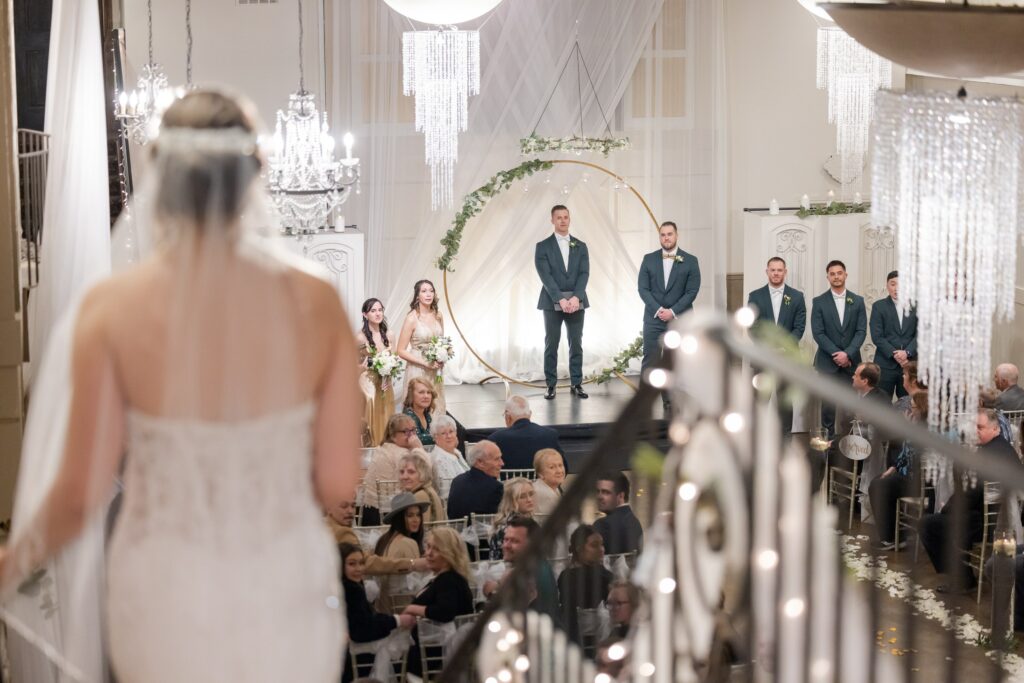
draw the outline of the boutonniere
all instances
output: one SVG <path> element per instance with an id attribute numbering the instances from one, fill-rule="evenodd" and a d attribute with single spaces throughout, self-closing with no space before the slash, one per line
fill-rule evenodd
<path id="1" fill-rule="evenodd" d="M 784 305 L 790 305 L 791 301 L 791 299 L 790 295 L 784 295 L 783 297 L 783 301 Z"/>
<path id="2" fill-rule="evenodd" d="M 675 263 L 681 263 L 684 261 L 684 257 L 680 254 L 676 254 L 673 259 Z"/>
<path id="3" fill-rule="evenodd" d="M 579 244 L 578 242 L 574 240 L 570 240 L 569 244 L 570 248 L 576 248 L 580 245 Z"/>
<path id="4" fill-rule="evenodd" d="M 854 302 L 853 298 L 848 296 L 846 299 L 846 303 L 849 304 L 853 304 Z"/>

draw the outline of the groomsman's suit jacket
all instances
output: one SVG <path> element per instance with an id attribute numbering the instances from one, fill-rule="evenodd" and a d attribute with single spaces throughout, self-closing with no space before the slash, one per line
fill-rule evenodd
<path id="1" fill-rule="evenodd" d="M 579 299 L 581 310 L 589 307 L 586 289 L 589 278 L 589 256 L 586 244 L 575 237 L 571 237 L 567 270 L 554 233 L 537 243 L 535 250 L 535 266 L 542 283 L 542 287 L 537 306 L 539 310 L 554 311 L 557 303 L 563 298 L 570 298 L 562 294 L 569 291 Z"/>
<path id="2" fill-rule="evenodd" d="M 769 288 L 767 284 L 761 288 L 751 291 L 748 296 L 748 304 L 756 307 L 759 314 L 754 328 L 767 324 L 774 324 L 790 333 L 798 342 L 804 334 L 806 323 L 806 305 L 803 293 L 787 285 L 784 286 L 783 297 L 780 305 L 778 322 L 775 319 Z"/>
<path id="3" fill-rule="evenodd" d="M 917 319 L 915 311 L 911 309 L 904 317 L 901 326 L 895 302 L 888 296 L 873 304 L 870 322 L 872 340 L 877 350 L 873 361 L 883 370 L 899 370 L 900 366 L 893 357 L 894 350 L 905 350 L 911 360 L 917 357 Z"/>
<path id="4" fill-rule="evenodd" d="M 856 367 L 861 361 L 861 347 L 866 338 L 867 324 L 866 310 L 863 298 L 848 289 L 845 294 L 846 301 L 843 321 L 841 325 L 831 289 L 814 298 L 812 305 L 812 335 L 818 347 L 814 360 L 814 367 L 821 372 L 832 374 L 840 373 L 852 376 Z M 849 358 L 851 364 L 849 368 L 841 368 L 832 361 L 832 354 L 843 350 Z"/>
<path id="5" fill-rule="evenodd" d="M 651 324 L 666 326 L 655 317 L 659 308 L 670 309 L 678 317 L 693 307 L 693 303 L 699 291 L 701 279 L 698 258 L 678 248 L 676 252 L 677 257 L 682 257 L 682 262 L 677 261 L 673 262 L 666 287 L 664 276 L 662 251 L 661 249 L 643 256 L 638 278 L 638 292 L 645 305 L 644 318 L 644 326 Z"/>

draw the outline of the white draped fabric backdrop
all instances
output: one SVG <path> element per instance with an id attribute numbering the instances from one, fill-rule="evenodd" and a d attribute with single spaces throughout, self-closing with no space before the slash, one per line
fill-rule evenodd
<path id="1" fill-rule="evenodd" d="M 559 85 L 558 77 L 577 36 L 600 101 L 616 135 L 627 134 L 634 146 L 609 156 L 550 154 L 542 156 L 595 162 L 625 177 L 649 202 L 657 220 L 674 220 L 680 227 L 680 246 L 699 257 L 704 282 L 696 305 L 725 306 L 725 75 L 722 4 L 719 0 L 518 0 L 502 3 L 491 15 L 474 23 L 481 29 L 481 93 L 470 100 L 469 131 L 460 135 L 454 207 L 430 212 L 429 174 L 423 160 L 422 137 L 413 131 L 411 98 L 402 96 L 400 39 L 413 24 L 375 0 L 355 0 L 333 15 L 330 70 L 334 86 L 331 109 L 335 130 L 355 129 L 364 170 L 362 193 L 345 206 L 348 222 L 356 221 L 367 234 L 367 294 L 384 300 L 388 320 L 396 332 L 409 308 L 415 280 L 430 278 L 443 296 L 441 273 L 432 263 L 441 252 L 440 242 L 466 194 L 485 183 L 493 174 L 523 162 L 517 142 L 535 129 L 543 136 L 565 136 L 579 131 L 581 115 L 574 60 Z M 557 165 L 551 173 L 539 173 L 493 200 L 480 215 L 468 223 L 449 284 L 449 293 L 460 327 L 474 348 L 491 364 L 520 380 L 542 378 L 543 321 L 536 306 L 540 283 L 533 266 L 534 244 L 550 234 L 549 207 L 560 202 L 571 208 L 571 233 L 588 244 L 591 262 L 589 302 L 583 339 L 585 374 L 609 365 L 614 354 L 636 337 L 642 325 L 642 306 L 635 288 L 641 255 L 658 247 L 656 228 L 638 200 L 605 174 L 575 165 Z M 663 83 L 651 59 L 656 24 L 663 18 L 663 4 L 679 6 L 686 16 L 673 26 L 685 31 L 685 82 L 672 84 L 686 97 L 686 117 L 672 122 L 631 116 L 629 102 L 661 99 Z M 466 352 L 442 303 L 447 332 L 455 339 L 457 359 L 446 368 L 446 382 L 477 381 L 491 373 Z M 582 124 L 587 136 L 604 136 L 604 119 L 583 73 Z M 563 335 L 560 369 L 566 373 L 567 344 Z M 634 78 L 641 60 L 648 71 L 646 79 Z"/>

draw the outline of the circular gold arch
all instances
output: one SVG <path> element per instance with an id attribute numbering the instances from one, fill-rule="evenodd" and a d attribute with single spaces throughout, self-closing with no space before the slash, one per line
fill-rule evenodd
<path id="1" fill-rule="evenodd" d="M 512 378 L 486 361 L 473 347 L 461 329 L 453 310 L 448 285 L 448 270 L 442 270 L 442 277 L 445 302 L 451 320 L 459 336 L 472 355 L 485 367 L 499 377 L 507 382 L 522 386 L 534 388 L 542 388 L 546 385 L 540 380 L 534 381 L 525 381 Z M 654 226 L 657 231 L 659 224 L 648 203 L 638 191 L 622 177 L 606 168 L 591 162 L 576 160 L 549 160 L 554 164 L 568 164 L 589 167 L 607 175 L 623 183 L 626 187 L 639 201 L 652 221 Z M 561 388 L 565 388 L 569 385 L 557 385 Z M 588 383 L 593 380 L 586 379 L 583 383 Z"/>

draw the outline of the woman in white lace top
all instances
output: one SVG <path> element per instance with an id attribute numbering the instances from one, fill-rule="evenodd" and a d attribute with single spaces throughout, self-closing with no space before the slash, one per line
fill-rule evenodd
<path id="1" fill-rule="evenodd" d="M 431 431 L 436 445 L 430 454 L 432 463 L 434 486 L 441 498 L 447 500 L 452 480 L 457 476 L 470 469 L 469 465 L 457 447 L 458 441 L 456 425 L 454 419 L 446 415 L 434 420 L 431 425 Z"/>

